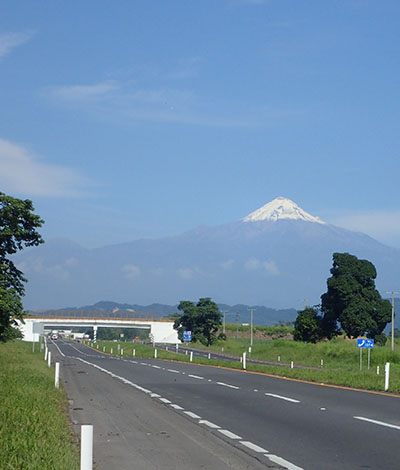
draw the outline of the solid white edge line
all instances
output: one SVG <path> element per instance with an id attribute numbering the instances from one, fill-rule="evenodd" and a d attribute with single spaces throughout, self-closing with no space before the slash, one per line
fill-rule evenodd
<path id="1" fill-rule="evenodd" d="M 272 461 L 288 469 L 289 470 L 304 470 L 303 468 L 296 465 L 278 456 L 270 454 L 265 454 L 265 457 L 267 457 Z"/>
<path id="2" fill-rule="evenodd" d="M 300 401 L 292 398 L 282 396 L 275 394 L 269 393 L 265 393 L 266 396 L 270 396 L 276 398 L 291 402 L 296 403 L 300 403 Z"/>
<path id="3" fill-rule="evenodd" d="M 207 420 L 201 420 L 200 419 L 199 424 L 203 424 L 213 429 L 220 429 L 220 426 L 217 425 Z"/>
<path id="4" fill-rule="evenodd" d="M 218 432 L 222 433 L 222 434 L 231 439 L 238 439 L 238 440 L 242 439 L 241 437 L 227 430 L 222 429 L 218 429 Z"/>
<path id="5" fill-rule="evenodd" d="M 194 413 L 189 411 L 184 411 L 185 414 L 192 418 L 197 419 L 201 419 L 201 417 Z"/>
<path id="6" fill-rule="evenodd" d="M 51 340 L 54 345 L 54 347 L 55 345 L 61 355 L 64 357 L 66 357 L 65 355 L 60 349 L 57 344 L 55 344 L 53 340 Z"/>
<path id="7" fill-rule="evenodd" d="M 268 450 L 266 450 L 259 446 L 248 441 L 240 441 L 240 445 L 241 444 L 256 452 L 261 453 L 268 453 Z"/>
<path id="8" fill-rule="evenodd" d="M 399 425 L 395 425 L 388 423 L 367 418 L 363 417 L 355 416 L 353 418 L 364 421 L 368 422 L 382 426 L 388 427 L 393 429 L 400 430 L 400 426 Z"/>

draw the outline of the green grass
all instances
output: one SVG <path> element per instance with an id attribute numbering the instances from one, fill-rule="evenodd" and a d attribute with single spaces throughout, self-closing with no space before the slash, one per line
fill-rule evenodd
<path id="1" fill-rule="evenodd" d="M 268 341 L 259 340 L 254 342 L 250 358 L 278 363 L 278 355 L 281 363 L 287 366 L 255 364 L 247 364 L 247 370 L 300 379 L 321 383 L 341 385 L 351 387 L 382 391 L 384 387 L 384 366 L 386 362 L 390 362 L 390 392 L 400 393 L 400 344 L 393 353 L 389 346 L 381 347 L 377 346 L 371 351 L 370 370 L 367 369 L 367 351 L 363 350 L 363 370 L 360 372 L 359 353 L 355 341 L 349 341 L 342 338 L 338 338 L 333 341 L 309 344 L 280 339 Z M 190 346 L 212 352 L 221 352 L 223 347 L 225 353 L 240 357 L 244 351 L 248 351 L 249 339 L 230 340 L 219 342 L 211 347 L 207 347 L 197 343 Z M 125 343 L 120 343 L 120 347 L 124 350 L 124 357 L 132 357 L 134 348 L 137 358 L 154 358 L 154 351 L 152 347 L 139 344 Z M 242 368 L 241 363 L 230 361 L 210 360 L 194 356 L 193 363 L 216 365 L 221 367 Z M 158 349 L 158 358 L 189 362 L 189 356 L 168 352 Z M 100 352 L 105 347 L 108 354 L 113 347 L 113 355 L 118 356 L 118 342 L 98 342 Z M 288 367 L 291 361 L 306 368 L 300 369 Z M 376 366 L 380 366 L 380 375 L 377 375 Z M 321 358 L 324 362 L 321 369 Z"/>
<path id="2" fill-rule="evenodd" d="M 36 352 L 32 353 L 32 343 L 18 341 L 0 344 L 0 468 L 6 470 L 71 470 L 79 468 L 79 458 L 78 447 L 74 444 L 72 435 L 68 425 L 66 414 L 67 399 L 63 390 L 56 390 L 54 386 L 54 367 L 49 368 L 43 358 L 36 343 Z"/>

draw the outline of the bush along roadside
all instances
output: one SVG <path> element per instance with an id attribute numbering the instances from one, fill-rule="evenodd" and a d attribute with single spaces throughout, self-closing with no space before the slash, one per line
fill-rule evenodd
<path id="1" fill-rule="evenodd" d="M 55 389 L 54 366 L 49 367 L 37 343 L 33 353 L 32 343 L 18 341 L 0 344 L 0 461 L 3 468 L 9 470 L 19 469 L 28 470 L 70 470 L 79 469 L 79 451 L 69 427 L 67 416 L 67 399 L 63 389 Z"/>

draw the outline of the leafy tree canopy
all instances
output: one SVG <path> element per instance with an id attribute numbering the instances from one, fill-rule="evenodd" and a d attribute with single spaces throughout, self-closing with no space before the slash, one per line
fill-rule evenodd
<path id="1" fill-rule="evenodd" d="M 315 307 L 309 307 L 299 312 L 294 325 L 294 340 L 299 341 L 315 343 L 321 339 L 322 335 L 321 323 L 322 319 Z"/>
<path id="2" fill-rule="evenodd" d="M 192 331 L 192 342 L 200 341 L 202 344 L 211 345 L 217 338 L 216 334 L 222 322 L 222 316 L 216 303 L 211 300 L 211 298 L 200 298 L 196 305 L 190 301 L 181 301 L 178 306 L 178 310 L 182 312 L 176 319 L 174 323 L 174 327 L 178 332 L 178 336 L 180 340 L 183 340 L 183 331 Z"/>
<path id="3" fill-rule="evenodd" d="M 348 337 L 357 337 L 366 334 L 369 338 L 374 338 L 382 333 L 387 323 L 391 321 L 391 306 L 389 301 L 382 299 L 375 286 L 376 270 L 374 266 L 370 261 L 362 260 L 348 253 L 333 253 L 333 260 L 332 275 L 327 281 L 327 292 L 321 296 L 321 305 L 323 314 L 322 323 L 323 335 L 329 338 L 338 333 L 338 321 Z"/>
<path id="4" fill-rule="evenodd" d="M 34 209 L 31 201 L 18 199 L 6 195 L 0 191 L 0 341 L 6 341 L 13 338 L 18 334 L 14 328 L 17 320 L 23 320 L 23 309 L 21 298 L 25 292 L 24 283 L 28 281 L 24 278 L 23 274 L 15 265 L 9 257 L 25 247 L 34 246 L 44 242 L 37 230 L 43 224 L 43 220 L 37 215 L 33 213 Z"/>

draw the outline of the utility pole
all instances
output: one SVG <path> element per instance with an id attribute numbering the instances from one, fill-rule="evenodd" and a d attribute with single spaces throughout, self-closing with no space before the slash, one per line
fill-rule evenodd
<path id="1" fill-rule="evenodd" d="M 247 310 L 249 310 L 251 315 L 250 316 L 250 338 L 251 348 L 253 345 L 253 312 L 256 310 L 253 308 L 251 308 Z"/>
<path id="2" fill-rule="evenodd" d="M 223 312 L 222 310 L 223 316 L 223 332 L 225 335 L 226 331 L 226 313 L 229 311 L 224 310 Z"/>
<path id="3" fill-rule="evenodd" d="M 391 340 L 391 350 L 394 351 L 394 325 L 395 315 L 394 302 L 394 298 L 395 294 L 400 294 L 400 292 L 396 291 L 389 291 L 385 293 L 391 293 L 392 295 L 392 321 Z"/>

